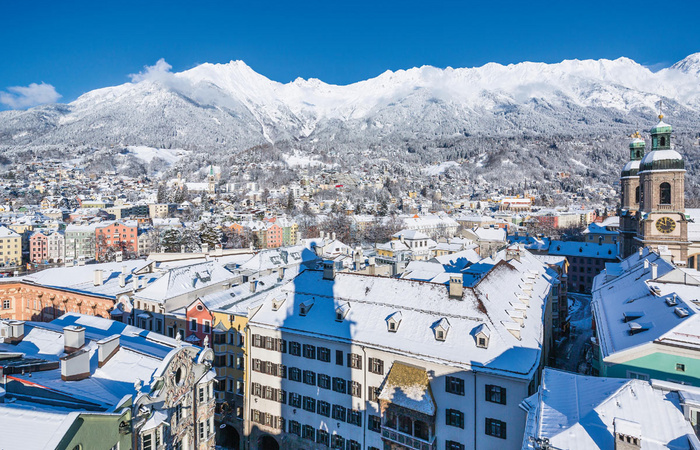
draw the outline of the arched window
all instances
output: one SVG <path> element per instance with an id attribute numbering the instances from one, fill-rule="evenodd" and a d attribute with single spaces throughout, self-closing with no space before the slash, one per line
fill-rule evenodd
<path id="1" fill-rule="evenodd" d="M 640 201 L 640 186 L 637 186 L 635 190 L 635 203 L 637 203 L 637 205 Z"/>
<path id="2" fill-rule="evenodd" d="M 660 184 L 660 203 L 663 204 L 670 204 L 671 202 L 671 187 L 669 183 L 665 182 Z"/>
<path id="3" fill-rule="evenodd" d="M 659 142 L 659 146 L 662 147 L 666 145 L 666 140 L 665 136 L 661 136 Z"/>

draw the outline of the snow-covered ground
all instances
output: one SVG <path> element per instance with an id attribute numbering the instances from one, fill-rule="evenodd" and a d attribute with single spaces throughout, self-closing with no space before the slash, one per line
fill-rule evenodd
<path id="1" fill-rule="evenodd" d="M 172 164 L 184 156 L 188 155 L 191 152 L 181 149 L 170 149 L 156 148 L 144 146 L 128 146 L 127 150 L 137 158 L 140 159 L 146 163 L 150 163 L 153 159 L 157 157 L 165 160 L 168 164 Z"/>
<path id="2" fill-rule="evenodd" d="M 319 166 L 324 165 L 324 163 L 314 158 L 313 156 L 305 155 L 297 151 L 290 155 L 284 153 L 283 158 L 287 165 L 291 167 L 308 167 Z"/>
<path id="3" fill-rule="evenodd" d="M 433 176 L 439 175 L 445 172 L 448 168 L 453 167 L 457 167 L 460 165 L 454 161 L 448 161 L 442 163 L 438 165 L 434 165 L 424 168 L 423 171 L 424 175 Z"/>

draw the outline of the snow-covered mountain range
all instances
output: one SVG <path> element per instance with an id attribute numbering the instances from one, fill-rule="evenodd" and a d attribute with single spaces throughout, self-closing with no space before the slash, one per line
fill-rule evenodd
<path id="1" fill-rule="evenodd" d="M 24 111 L 0 111 L 0 150 L 7 155 L 29 149 L 64 148 L 122 148 L 128 146 L 183 149 L 201 157 L 230 154 L 262 144 L 285 143 L 285 148 L 312 152 L 322 146 L 325 152 L 364 155 L 380 147 L 384 157 L 394 149 L 399 162 L 403 155 L 418 154 L 421 162 L 430 161 L 433 155 L 449 159 L 441 149 L 479 146 L 476 137 L 512 139 L 563 136 L 586 140 L 626 136 L 636 129 L 645 130 L 654 124 L 658 99 L 664 101 L 664 114 L 679 134 L 695 139 L 700 125 L 700 53 L 696 53 L 657 73 L 625 57 L 614 60 L 568 60 L 555 64 L 525 62 L 506 66 L 492 63 L 477 68 L 441 69 L 427 66 L 385 73 L 371 79 L 344 86 L 327 84 L 317 79 L 300 79 L 284 84 L 267 79 L 239 60 L 224 64 L 203 64 L 180 73 L 170 73 L 170 66 L 163 61 L 132 77 L 132 82 L 88 92 L 69 104 L 44 105 Z M 549 152 L 566 167 L 568 155 Z M 610 166 L 625 158 L 624 144 Z M 453 153 L 466 160 L 470 152 L 460 150 Z"/>

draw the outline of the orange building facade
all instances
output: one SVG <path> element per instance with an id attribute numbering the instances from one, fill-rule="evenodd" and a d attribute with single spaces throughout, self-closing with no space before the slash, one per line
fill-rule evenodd
<path id="1" fill-rule="evenodd" d="M 45 287 L 23 282 L 0 283 L 0 318 L 17 320 L 49 322 L 68 312 L 77 312 L 83 314 L 103 317 L 110 319 L 110 312 L 114 307 L 116 300 L 109 298 L 79 293 L 71 291 Z"/>

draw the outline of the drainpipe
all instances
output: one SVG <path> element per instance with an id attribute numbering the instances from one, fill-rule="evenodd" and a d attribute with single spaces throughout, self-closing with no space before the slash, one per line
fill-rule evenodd
<path id="1" fill-rule="evenodd" d="M 366 440 L 366 431 L 368 423 L 368 410 L 367 405 L 366 394 L 368 391 L 367 379 L 368 361 L 365 347 L 361 346 L 363 353 L 363 385 L 362 396 L 364 404 L 363 425 L 362 429 L 363 429 L 362 447 L 360 448 L 365 448 Z"/>
<path id="2" fill-rule="evenodd" d="M 477 414 L 477 372 L 473 369 L 474 377 L 474 394 L 473 398 L 474 402 L 474 424 L 473 429 L 474 443 L 473 448 L 476 449 L 477 447 L 477 419 L 478 421 Z"/>
<path id="3" fill-rule="evenodd" d="M 250 329 L 247 322 L 244 329 L 245 335 L 245 341 L 242 349 L 245 355 L 245 377 L 243 385 L 244 390 L 243 415 L 244 426 L 243 427 L 245 435 L 245 449 L 250 450 L 251 426 L 248 412 L 251 406 L 250 400 L 250 394 L 248 386 L 251 382 L 251 351 L 246 351 L 246 347 L 250 348 Z"/>

